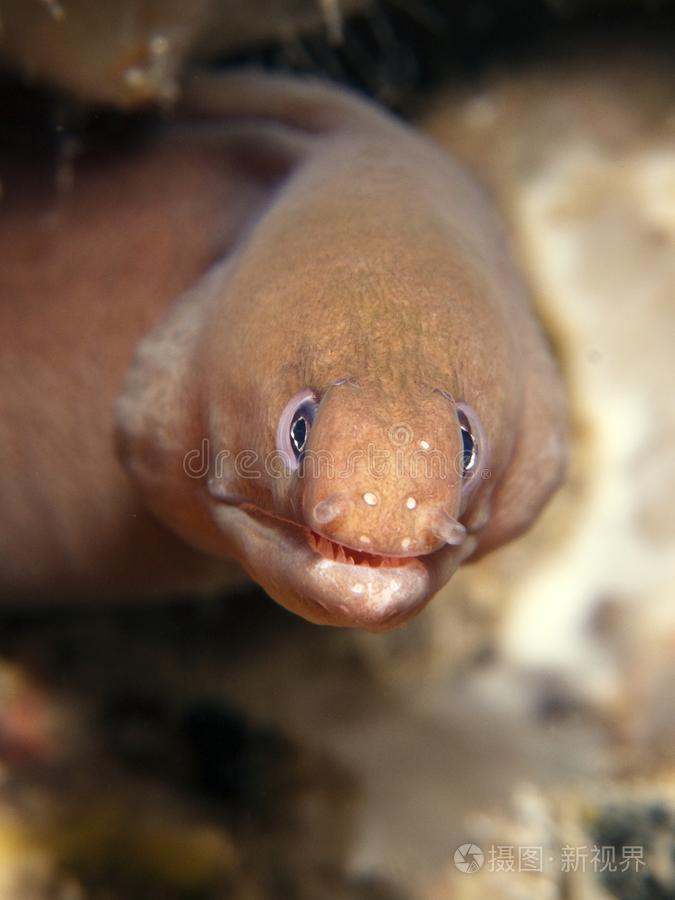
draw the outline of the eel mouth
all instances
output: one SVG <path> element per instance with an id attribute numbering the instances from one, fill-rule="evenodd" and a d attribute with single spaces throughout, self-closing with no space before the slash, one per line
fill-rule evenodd
<path id="1" fill-rule="evenodd" d="M 367 566 L 375 568 L 399 567 L 410 563 L 419 557 L 414 556 L 406 557 L 392 557 L 354 549 L 326 537 L 310 529 L 306 529 L 308 533 L 308 542 L 311 548 L 325 558 L 336 562 L 360 566 Z"/>
<path id="2" fill-rule="evenodd" d="M 278 516 L 254 504 L 235 498 L 219 496 L 211 506 L 212 517 L 231 548 L 234 556 L 249 574 L 274 599 L 286 608 L 315 623 L 379 631 L 387 631 L 407 621 L 419 612 L 453 573 L 463 558 L 461 548 L 446 546 L 423 556 L 393 557 L 352 549 L 326 538 L 298 522 Z"/>
<path id="3" fill-rule="evenodd" d="M 358 550 L 349 546 L 333 540 L 296 521 L 279 516 L 250 502 L 243 501 L 234 504 L 252 516 L 264 516 L 284 525 L 297 529 L 304 534 L 310 548 L 322 557 L 331 561 L 348 565 L 391 568 L 403 566 L 421 558 L 420 556 L 395 557 L 373 552 Z"/>

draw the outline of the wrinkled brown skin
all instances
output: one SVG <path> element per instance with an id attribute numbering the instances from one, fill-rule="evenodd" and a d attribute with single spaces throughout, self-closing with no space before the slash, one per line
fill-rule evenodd
<path id="1" fill-rule="evenodd" d="M 158 143 L 105 162 L 78 167 L 72 192 L 48 197 L 30 172 L 14 167 L 15 189 L 5 200 L 0 240 L 3 253 L 1 329 L 10 352 L 3 352 L 0 451 L 4 457 L 2 575 L 6 594 L 146 593 L 212 585 L 230 574 L 235 559 L 273 598 L 311 621 L 383 631 L 417 614 L 464 559 L 483 554 L 528 528 L 563 477 L 566 415 L 560 379 L 490 204 L 462 168 L 411 130 L 346 92 L 313 82 L 247 74 L 194 80 L 185 102 L 195 119 L 170 127 Z M 328 455 L 336 467 L 310 475 L 262 465 L 276 447 L 277 422 L 290 397 L 309 387 L 321 401 L 309 439 L 309 451 Z M 490 450 L 467 493 L 453 465 L 441 472 L 409 465 L 423 440 L 445 460 L 456 460 L 462 444 L 455 405 L 468 402 L 480 418 Z M 407 556 L 405 563 L 375 567 L 327 559 L 308 544 L 309 527 L 340 544 L 387 557 Z M 344 478 L 343 464 L 366 446 L 396 463 L 384 475 L 359 458 Z M 466 538 L 445 546 L 438 517 L 466 526 Z M 322 500 L 340 510 L 327 524 L 315 516 Z M 185 455 L 209 447 L 186 471 Z M 366 492 L 377 494 L 375 507 L 363 502 Z"/>

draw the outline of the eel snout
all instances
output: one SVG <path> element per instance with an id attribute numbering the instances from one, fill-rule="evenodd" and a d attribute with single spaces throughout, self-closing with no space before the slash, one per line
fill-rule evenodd
<path id="1" fill-rule="evenodd" d="M 376 556 L 402 559 L 430 554 L 446 545 L 461 546 L 466 538 L 466 529 L 447 509 L 442 502 L 419 502 L 412 493 L 393 498 L 382 491 L 370 490 L 353 497 L 346 494 L 333 494 L 318 501 L 306 510 L 306 525 L 320 538 L 349 550 Z M 321 548 L 323 542 L 317 541 L 317 549 Z"/>

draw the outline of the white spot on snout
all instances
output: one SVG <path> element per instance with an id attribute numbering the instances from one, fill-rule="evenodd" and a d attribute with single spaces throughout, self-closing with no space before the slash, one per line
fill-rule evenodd
<path id="1" fill-rule="evenodd" d="M 365 589 L 363 584 L 361 583 L 355 583 L 352 587 L 352 592 L 356 594 L 361 594 L 363 593 Z"/>
<path id="2" fill-rule="evenodd" d="M 406 505 L 407 509 L 412 510 L 416 508 L 417 502 L 415 498 L 411 496 L 409 497 L 408 497 L 406 501 Z"/>
<path id="3" fill-rule="evenodd" d="M 363 499 L 366 504 L 371 507 L 376 505 L 378 501 L 377 497 L 374 493 L 370 492 L 363 493 Z"/>
<path id="4" fill-rule="evenodd" d="M 411 545 L 412 542 L 410 537 L 404 537 L 401 541 L 401 548 L 404 550 L 408 550 Z"/>
<path id="5" fill-rule="evenodd" d="M 371 543 L 371 539 L 366 535 L 361 535 L 359 538 L 360 543 L 365 544 L 367 544 L 366 545 Z"/>
<path id="6" fill-rule="evenodd" d="M 426 450 L 430 449 L 430 444 L 425 440 L 420 440 L 419 445 L 422 449 Z"/>

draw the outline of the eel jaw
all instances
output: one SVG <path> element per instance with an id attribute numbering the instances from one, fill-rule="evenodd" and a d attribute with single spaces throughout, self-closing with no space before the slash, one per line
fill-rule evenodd
<path id="1" fill-rule="evenodd" d="M 277 517 L 255 507 L 217 501 L 211 504 L 212 516 L 219 529 L 226 535 L 237 559 L 250 576 L 274 599 L 286 608 L 314 623 L 366 629 L 375 632 L 387 631 L 404 623 L 420 612 L 437 591 L 446 583 L 459 565 L 474 549 L 471 538 L 461 547 L 446 546 L 425 556 L 394 559 L 353 551 L 322 538 L 301 525 Z"/>

